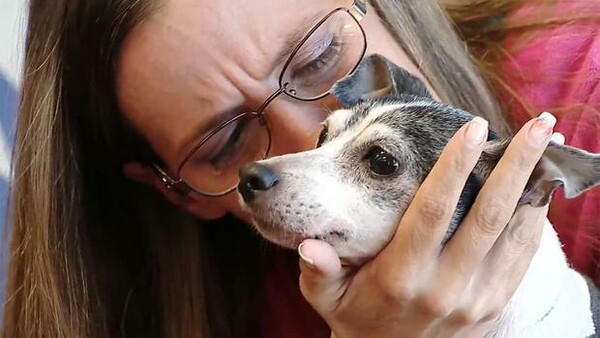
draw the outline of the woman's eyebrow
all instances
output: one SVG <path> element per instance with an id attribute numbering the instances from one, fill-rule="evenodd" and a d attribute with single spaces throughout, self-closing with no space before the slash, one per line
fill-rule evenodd
<path id="1" fill-rule="evenodd" d="M 209 118 L 203 119 L 191 130 L 189 134 L 182 138 L 182 141 L 175 147 L 177 156 L 179 160 L 184 156 L 186 156 L 205 135 L 210 132 L 228 119 L 238 114 L 242 111 L 243 107 L 237 106 L 214 114 Z"/>
<path id="2" fill-rule="evenodd" d="M 295 29 L 288 33 L 287 37 L 284 39 L 284 43 L 277 54 L 276 58 L 274 59 L 273 68 L 274 68 L 286 61 L 292 53 L 296 47 L 300 44 L 311 28 L 324 16 L 326 12 L 324 9 L 314 14 L 306 17 L 305 17 L 300 24 L 297 25 Z"/>
<path id="3" fill-rule="evenodd" d="M 176 146 L 176 153 L 179 159 L 186 155 L 201 138 L 221 123 L 226 120 L 227 117 L 231 117 L 240 111 L 244 107 L 233 107 L 233 108 L 218 112 L 209 118 L 200 122 L 197 126 L 193 128 L 191 132 L 183 138 L 180 144 Z M 274 62 L 273 67 L 274 68 L 286 61 L 297 46 L 302 40 L 308 32 L 325 14 L 327 10 L 321 10 L 309 16 L 306 16 L 296 28 L 289 32 Z"/>

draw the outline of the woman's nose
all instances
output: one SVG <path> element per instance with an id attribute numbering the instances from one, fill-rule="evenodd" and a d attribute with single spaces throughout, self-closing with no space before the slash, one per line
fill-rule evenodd
<path id="1" fill-rule="evenodd" d="M 304 151 L 309 150 L 314 148 L 321 130 L 320 124 L 324 121 L 329 114 L 331 108 L 330 104 L 331 100 L 327 97 L 324 99 L 312 102 L 289 102 L 285 99 L 272 105 L 267 113 L 267 118 L 271 132 L 271 147 L 270 156 L 274 156 Z"/>

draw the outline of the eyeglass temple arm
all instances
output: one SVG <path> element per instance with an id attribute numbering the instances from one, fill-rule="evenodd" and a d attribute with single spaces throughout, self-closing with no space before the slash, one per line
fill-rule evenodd
<path id="1" fill-rule="evenodd" d="M 366 1 L 362 0 L 355 0 L 351 6 L 350 9 L 351 14 L 358 20 L 360 20 L 366 15 L 367 11 L 367 6 Z"/>
<path id="2" fill-rule="evenodd" d="M 164 183 L 167 188 L 175 191 L 182 196 L 186 196 L 191 191 L 191 187 L 187 183 L 180 179 L 179 180 L 175 180 L 160 167 L 156 163 L 152 164 L 152 168 L 155 173 Z"/>

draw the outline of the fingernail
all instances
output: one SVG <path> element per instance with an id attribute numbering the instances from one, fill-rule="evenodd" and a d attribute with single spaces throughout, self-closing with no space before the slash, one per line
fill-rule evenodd
<path id="1" fill-rule="evenodd" d="M 560 145 L 564 145 L 565 143 L 565 136 L 562 134 L 558 132 L 554 132 L 556 133 L 553 133 L 550 139 L 550 141 Z"/>
<path id="2" fill-rule="evenodd" d="M 304 244 L 305 243 L 301 243 L 298 247 L 298 253 L 302 260 L 312 267 L 316 266 L 315 265 L 313 260 L 304 255 L 302 251 L 302 248 Z"/>
<path id="3" fill-rule="evenodd" d="M 489 124 L 486 120 L 480 117 L 474 117 L 470 122 L 465 133 L 465 139 L 469 144 L 477 146 L 483 144 L 487 138 Z"/>
<path id="4" fill-rule="evenodd" d="M 557 121 L 555 117 L 551 113 L 543 112 L 536 120 L 531 129 L 530 134 L 535 142 L 541 145 L 547 142 L 551 136 L 554 127 Z"/>

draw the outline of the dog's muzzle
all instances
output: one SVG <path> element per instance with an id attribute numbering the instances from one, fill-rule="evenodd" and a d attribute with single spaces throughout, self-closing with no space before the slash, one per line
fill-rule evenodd
<path id="1" fill-rule="evenodd" d="M 266 166 L 255 162 L 244 165 L 240 170 L 239 175 L 238 191 L 245 202 L 250 202 L 254 199 L 256 191 L 265 191 L 270 189 L 276 185 L 280 178 L 273 170 Z"/>

